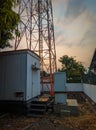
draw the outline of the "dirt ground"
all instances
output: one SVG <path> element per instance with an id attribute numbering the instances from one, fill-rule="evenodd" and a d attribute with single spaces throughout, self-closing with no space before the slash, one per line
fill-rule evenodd
<path id="1" fill-rule="evenodd" d="M 76 117 L 76 116 L 65 117 L 56 115 L 52 113 L 51 114 L 47 114 L 40 118 L 36 118 L 28 117 L 22 115 L 22 116 L 19 115 L 7 114 L 0 116 L 0 130 L 50 130 L 48 129 L 53 130 L 96 130 L 96 115 L 93 110 L 93 108 L 88 101 L 85 101 L 80 99 L 79 104 L 79 114 L 80 112 L 79 116 Z"/>

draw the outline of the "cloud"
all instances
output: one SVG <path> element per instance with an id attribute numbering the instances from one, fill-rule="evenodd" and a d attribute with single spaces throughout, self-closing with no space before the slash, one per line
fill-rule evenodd
<path id="1" fill-rule="evenodd" d="M 66 11 L 65 16 L 67 20 L 67 22 L 70 22 L 71 20 L 71 22 L 79 16 L 86 10 L 85 1 L 86 0 L 69 0 L 68 2 L 68 6 Z"/>
<path id="2" fill-rule="evenodd" d="M 64 3 L 65 3 L 69 0 L 52 0 L 53 4 L 61 5 L 59 4 Z"/>
<path id="3" fill-rule="evenodd" d="M 96 17 L 89 13 L 88 12 L 85 18 L 85 23 L 89 25 L 88 26 L 83 34 L 83 35 L 79 43 L 78 42 L 78 46 L 79 46 L 83 47 L 89 44 L 96 44 L 96 43 L 93 42 L 96 42 Z M 85 27 L 85 26 L 84 25 L 84 27 Z"/>
<path id="4" fill-rule="evenodd" d="M 78 45 L 82 47 L 86 46 L 88 43 L 92 44 L 96 44 L 95 41 L 96 43 L 96 25 L 91 27 L 90 27 L 88 31 L 86 31 L 84 35 L 80 41 Z M 94 41 L 94 42 L 93 43 L 93 41 Z"/>
<path id="5" fill-rule="evenodd" d="M 55 28 L 56 32 L 55 30 L 56 38 L 56 45 L 59 44 L 57 45 L 65 46 L 69 48 L 71 48 L 73 46 L 83 47 L 84 46 L 90 43 L 88 42 L 94 40 L 96 40 L 96 23 L 95 25 L 96 21 L 96 17 L 92 15 L 89 11 L 89 10 L 86 9 L 83 13 L 82 11 L 82 14 L 77 17 L 73 22 L 70 22 L 70 24 L 65 24 L 64 21 L 65 18 L 63 17 L 62 16 L 60 21 L 55 21 Z"/>
<path id="6" fill-rule="evenodd" d="M 84 65 L 87 66 L 89 65 L 90 60 L 92 56 L 92 52 L 94 52 L 94 48 L 96 48 L 96 11 L 96 4 L 94 4 L 94 2 L 90 0 L 53 0 L 54 10 L 54 14 L 55 32 L 55 37 L 57 52 L 57 56 L 58 58 L 63 55 L 66 54 L 70 56 L 75 56 L 77 57 L 79 61 L 84 62 Z"/>

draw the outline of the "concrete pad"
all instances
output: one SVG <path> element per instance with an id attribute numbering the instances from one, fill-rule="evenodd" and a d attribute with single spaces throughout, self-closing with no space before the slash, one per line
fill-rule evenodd
<path id="1" fill-rule="evenodd" d="M 70 106 L 78 106 L 77 100 L 75 99 L 67 99 L 67 105 Z"/>
<path id="2" fill-rule="evenodd" d="M 55 113 L 60 115 L 63 116 L 78 116 L 79 115 L 78 104 L 76 99 L 67 99 L 67 104 L 63 105 L 65 104 L 55 104 L 54 107 L 54 111 Z"/>

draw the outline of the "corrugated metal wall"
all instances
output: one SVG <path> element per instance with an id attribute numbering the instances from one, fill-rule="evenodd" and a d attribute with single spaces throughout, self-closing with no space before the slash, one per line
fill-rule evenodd
<path id="1" fill-rule="evenodd" d="M 35 65 L 39 68 L 40 68 L 39 57 L 33 53 L 29 51 L 20 50 L 18 51 L 9 52 L 1 53 L 0 56 L 0 100 L 17 101 L 26 101 L 33 98 L 34 97 L 40 95 L 40 70 L 34 71 L 32 71 L 32 66 L 35 62 L 37 65 Z"/>
<path id="2" fill-rule="evenodd" d="M 26 65 L 25 56 L 24 54 L 19 54 L 15 53 L 17 54 L 5 55 L 0 55 L 0 100 L 22 100 L 22 98 L 20 98 L 16 97 L 16 92 L 24 92 L 25 90 L 26 80 L 25 69 Z M 25 95 L 24 96 L 25 98 Z"/>

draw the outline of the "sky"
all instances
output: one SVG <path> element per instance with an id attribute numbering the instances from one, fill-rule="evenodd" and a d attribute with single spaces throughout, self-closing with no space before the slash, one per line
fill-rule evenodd
<path id="1" fill-rule="evenodd" d="M 90 65 L 90 63 L 96 47 L 96 0 L 52 0 L 53 7 L 54 27 L 56 49 L 57 63 L 57 67 L 60 68 L 61 66 L 60 62 L 58 62 L 58 59 L 64 55 L 72 56 L 73 57 L 78 61 L 80 61 L 87 69 Z M 23 45 L 24 47 L 24 42 L 26 42 L 26 40 L 24 38 L 22 44 L 20 44 L 22 49 Z"/>
<path id="2" fill-rule="evenodd" d="M 58 62 L 58 59 L 64 55 L 75 57 L 76 60 L 82 62 L 82 63 L 87 69 L 90 65 L 90 63 L 92 59 L 92 57 L 96 47 L 96 0 L 53 0 L 53 10 L 54 22 L 55 34 L 55 38 L 56 50 L 58 67 L 60 67 L 60 62 Z"/>

